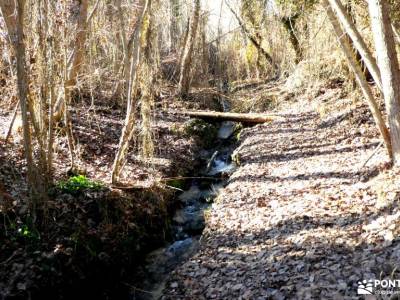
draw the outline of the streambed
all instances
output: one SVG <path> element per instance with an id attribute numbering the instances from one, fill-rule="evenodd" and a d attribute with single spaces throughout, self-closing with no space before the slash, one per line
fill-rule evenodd
<path id="1" fill-rule="evenodd" d="M 168 275 L 178 266 L 194 254 L 199 248 L 201 235 L 205 225 L 205 215 L 208 209 L 211 209 L 213 200 L 217 197 L 219 192 L 226 184 L 229 177 L 237 167 L 232 160 L 231 155 L 235 147 L 236 140 L 233 136 L 237 127 L 235 122 L 222 122 L 219 126 L 218 135 L 213 148 L 201 151 L 199 159 L 203 162 L 202 166 L 198 171 L 194 170 L 190 176 L 186 184 L 188 187 L 177 196 L 178 207 L 173 216 L 171 222 L 171 232 L 172 240 L 163 247 L 149 253 L 146 257 L 143 269 L 145 279 L 141 286 L 134 291 L 133 299 L 142 300 L 159 299 L 162 294 Z"/>

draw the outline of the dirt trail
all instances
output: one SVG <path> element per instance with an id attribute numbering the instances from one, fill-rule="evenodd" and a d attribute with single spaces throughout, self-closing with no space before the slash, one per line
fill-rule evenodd
<path id="1" fill-rule="evenodd" d="M 298 108 L 281 114 L 287 119 L 247 129 L 242 133 L 241 142 L 238 152 L 241 166 L 230 179 L 229 184 L 220 195 L 207 217 L 207 226 L 203 235 L 201 251 L 172 273 L 162 299 L 359 299 L 357 292 L 358 280 L 384 278 L 391 275 L 400 279 L 396 269 L 400 262 L 400 241 L 395 238 L 400 212 L 395 201 L 390 207 L 381 205 L 372 184 L 385 160 L 384 148 L 361 170 L 361 166 L 379 143 L 379 139 L 366 107 L 361 107 L 322 121 L 317 114 L 308 108 L 300 112 Z"/>

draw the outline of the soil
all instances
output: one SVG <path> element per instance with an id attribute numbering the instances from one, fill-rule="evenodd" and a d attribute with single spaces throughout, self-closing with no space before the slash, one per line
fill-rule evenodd
<path id="1" fill-rule="evenodd" d="M 313 97 L 305 96 L 283 102 L 273 111 L 284 119 L 270 123 L 247 128 L 241 131 L 239 145 L 232 157 L 239 165 L 206 214 L 206 227 L 194 253 L 183 255 L 181 264 L 170 273 L 160 299 L 358 299 L 357 288 L 360 281 L 399 276 L 398 265 L 400 260 L 398 170 L 388 169 L 386 154 L 366 105 L 343 97 L 340 86 L 322 87 Z M 183 134 L 186 118 L 165 113 L 166 109 L 202 108 L 219 107 L 218 93 L 208 90 L 197 90 L 187 102 L 174 101 L 170 98 L 158 99 L 156 106 L 154 134 L 157 139 L 156 158 L 149 163 L 138 157 L 139 142 L 133 143 L 125 170 L 124 189 L 117 189 L 109 184 L 108 180 L 123 120 L 123 112 L 98 100 L 93 107 L 86 102 L 72 111 L 74 128 L 80 150 L 82 167 L 89 179 L 103 183 L 99 190 L 86 190 L 74 195 L 53 190 L 45 213 L 49 221 L 32 226 L 32 216 L 26 215 L 28 205 L 24 174 L 24 162 L 20 136 L 15 133 L 10 144 L 0 140 L 0 194 L 2 198 L 0 232 L 0 296 L 5 299 L 69 299 L 77 296 L 102 299 L 127 299 L 135 291 L 137 282 L 136 269 L 147 253 L 161 246 L 168 240 L 170 221 L 176 206 L 175 189 L 159 183 L 170 182 L 166 179 L 188 174 L 195 167 L 200 147 L 197 139 Z M 67 179 L 69 170 L 66 140 L 60 130 L 55 157 L 55 182 Z M 11 105 L 0 112 L 0 131 L 4 136 L 11 116 Z M 242 87 L 229 97 L 236 97 L 240 93 L 248 97 L 254 90 L 261 96 L 263 88 L 253 84 L 248 87 Z M 264 111 L 263 107 L 250 102 L 244 108 Z M 284 89 L 268 84 L 265 88 L 280 93 Z M 378 146 L 378 152 L 364 165 Z"/>
<path id="2" fill-rule="evenodd" d="M 391 187 L 392 197 L 390 201 L 379 195 L 390 187 L 387 180 L 383 181 L 379 173 L 386 174 L 386 178 L 395 178 L 399 172 L 395 170 L 387 171 L 387 159 L 385 150 L 382 146 L 363 168 L 364 163 L 380 143 L 380 139 L 367 107 L 360 103 L 355 105 L 348 99 L 338 99 L 340 89 L 327 89 L 311 103 L 305 98 L 287 108 L 281 108 L 280 114 L 285 120 L 245 129 L 241 135 L 241 143 L 235 154 L 240 166 L 229 179 L 229 184 L 222 190 L 208 215 L 199 251 L 174 271 L 170 277 L 161 299 L 362 299 L 357 294 L 358 283 L 363 280 L 399 278 L 398 266 L 400 257 L 398 184 Z M 314 108 L 334 101 L 338 110 L 327 117 L 319 115 Z M 383 189 L 377 189 L 377 181 L 387 183 Z M 338 107 L 348 107 L 344 111 Z"/>
<path id="3" fill-rule="evenodd" d="M 140 157 L 140 138 L 132 143 L 122 180 L 124 188 L 114 188 L 109 181 L 113 160 L 116 151 L 124 117 L 123 109 L 109 106 L 110 100 L 97 100 L 93 106 L 84 98 L 78 99 L 71 112 L 74 133 L 80 155 L 80 170 L 89 180 L 100 183 L 101 189 L 86 189 L 76 193 L 62 192 L 56 184 L 69 178 L 70 171 L 67 141 L 62 131 L 58 128 L 54 159 L 54 186 L 50 190 L 46 210 L 38 212 L 38 220 L 44 215 L 47 222 L 34 222 L 33 216 L 28 214 L 29 204 L 25 179 L 25 168 L 19 119 L 7 144 L 4 139 L 7 132 L 15 103 L 2 104 L 0 111 L 0 214 L 1 218 L 0 229 L 0 299 L 69 299 L 77 296 L 102 299 L 124 299 L 129 297 L 137 279 L 135 272 L 138 265 L 142 264 L 145 255 L 171 239 L 171 220 L 177 204 L 176 190 L 168 179 L 187 175 L 198 163 L 198 154 L 203 145 L 197 136 L 185 134 L 184 129 L 189 118 L 165 113 L 166 108 L 179 109 L 195 108 L 199 104 L 193 100 L 177 101 L 172 97 L 157 99 L 154 117 L 153 132 L 157 144 L 154 158 L 146 161 Z M 206 94 L 200 106 L 218 105 L 218 97 L 212 93 Z"/>

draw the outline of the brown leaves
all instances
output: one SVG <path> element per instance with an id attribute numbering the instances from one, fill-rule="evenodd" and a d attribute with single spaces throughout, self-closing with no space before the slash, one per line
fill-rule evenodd
<path id="1" fill-rule="evenodd" d="M 238 151 L 241 158 L 241 166 L 231 177 L 228 185 L 213 205 L 205 232 L 206 236 L 202 250 L 184 265 L 176 270 L 172 277 L 175 282 L 190 280 L 191 284 L 167 299 L 191 296 L 197 298 L 220 299 L 330 299 L 357 298 L 356 289 L 358 280 L 389 276 L 390 267 L 384 267 L 383 263 L 398 244 L 400 213 L 398 209 L 392 210 L 376 207 L 376 194 L 368 179 L 377 173 L 385 156 L 384 150 L 378 153 L 364 170 L 356 169 L 374 148 L 376 132 L 364 115 L 355 110 L 343 117 L 333 118 L 326 127 L 321 127 L 318 117 L 311 111 L 299 112 L 298 106 L 286 115 L 287 121 L 245 129 L 242 135 L 244 139 Z M 210 264 L 216 267 L 203 273 L 199 270 Z"/>

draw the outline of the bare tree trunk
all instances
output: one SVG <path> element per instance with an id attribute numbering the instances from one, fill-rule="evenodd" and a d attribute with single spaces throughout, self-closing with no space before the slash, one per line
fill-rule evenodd
<path id="1" fill-rule="evenodd" d="M 212 74 L 216 74 L 218 79 L 218 86 L 222 86 L 222 71 L 223 65 L 222 58 L 221 43 L 221 39 L 217 37 L 216 43 L 217 47 L 215 64 L 216 65 L 212 66 L 216 71 L 212 72 Z M 222 36 L 222 28 L 221 24 L 224 1 L 221 1 L 220 8 L 220 13 L 218 21 L 217 32 L 217 36 L 220 37 Z M 216 55 L 212 56 L 215 57 L 215 56 Z"/>
<path id="2" fill-rule="evenodd" d="M 65 83 L 66 95 L 65 93 L 64 98 L 58 97 L 55 107 L 55 119 L 59 120 L 63 114 L 63 110 L 65 106 L 65 102 L 69 102 L 72 90 L 75 86 L 77 82 L 77 78 L 83 63 L 84 56 L 85 50 L 84 46 L 86 41 L 87 32 L 88 16 L 88 8 L 89 0 L 80 0 L 80 7 L 74 44 L 75 46 L 72 53 L 71 59 L 68 59 L 67 66 L 67 77 Z"/>
<path id="3" fill-rule="evenodd" d="M 36 183 L 34 179 L 35 173 L 32 152 L 30 126 L 28 116 L 28 80 L 27 78 L 25 61 L 26 59 L 25 48 L 25 44 L 23 39 L 24 33 L 24 27 L 23 23 L 24 15 L 24 10 L 25 0 L 17 0 L 17 16 L 16 33 L 12 39 L 14 42 L 15 50 L 17 58 L 17 70 L 18 92 L 20 100 L 22 118 L 23 122 L 23 126 L 24 146 L 27 163 L 28 174 L 28 178 L 32 184 Z"/>
<path id="4" fill-rule="evenodd" d="M 71 92 L 68 87 L 65 86 L 64 90 L 65 98 L 63 102 L 63 107 L 62 111 L 65 124 L 65 129 L 67 138 L 70 157 L 71 165 L 71 169 L 74 173 L 76 167 L 75 160 L 75 143 L 73 135 L 72 124 L 71 117 L 68 108 L 69 103 L 70 105 Z"/>
<path id="5" fill-rule="evenodd" d="M 351 45 L 357 61 L 360 65 L 363 71 L 368 82 L 375 82 L 375 81 L 364 61 L 361 54 L 360 53 L 355 46 L 353 40 L 346 34 L 350 44 Z M 347 2 L 345 6 L 345 8 L 350 18 L 350 19 L 357 29 L 357 25 L 356 20 L 351 2 Z M 358 85 L 357 84 L 354 78 L 354 86 Z M 373 58 L 376 65 L 376 61 L 374 56 Z"/>
<path id="6" fill-rule="evenodd" d="M 48 141 L 46 149 L 47 151 L 47 171 L 49 179 L 52 177 L 53 171 L 53 157 L 54 135 L 54 120 L 53 116 L 54 110 L 54 106 L 56 99 L 54 74 L 54 70 L 52 68 L 49 75 L 49 88 L 50 86 L 49 99 L 48 126 Z M 50 59 L 52 62 L 54 58 L 53 56 L 53 52 L 54 51 L 50 50 Z"/>
<path id="7" fill-rule="evenodd" d="M 129 87 L 130 73 L 130 63 L 133 51 L 134 42 L 135 38 L 135 29 L 132 33 L 128 38 L 126 34 L 126 28 L 124 20 L 124 17 L 121 5 L 121 0 L 117 0 L 116 4 L 120 20 L 120 26 L 123 52 L 123 56 L 122 75 L 123 80 L 118 82 L 114 92 L 114 97 L 120 94 L 123 87 L 126 94 Z M 143 7 L 143 0 L 137 0 L 139 7 Z M 139 12 L 136 14 L 140 16 L 141 12 Z"/>
<path id="8" fill-rule="evenodd" d="M 270 54 L 263 48 L 255 35 L 251 33 L 249 29 L 246 26 L 244 22 L 235 11 L 229 4 L 226 0 L 225 2 L 226 4 L 230 10 L 237 20 L 243 31 L 247 37 L 250 41 L 265 58 L 272 67 L 277 76 L 278 72 L 279 74 L 279 68 L 277 64 L 274 61 Z"/>
<path id="9" fill-rule="evenodd" d="M 120 24 L 120 30 L 119 32 L 121 36 L 122 47 L 123 57 L 123 63 L 120 68 L 122 72 L 123 81 L 118 81 L 114 91 L 113 94 L 113 98 L 115 98 L 123 93 L 120 92 L 123 90 L 123 85 L 125 89 L 125 92 L 128 86 L 129 74 L 130 51 L 129 53 L 128 49 L 128 44 L 126 32 L 126 28 L 125 24 L 123 11 L 121 5 L 121 0 L 116 0 L 115 2 L 116 8 L 117 6 L 119 20 Z"/>
<path id="10" fill-rule="evenodd" d="M 360 87 L 372 113 L 374 119 L 376 123 L 384 141 L 385 145 L 387 149 L 390 160 L 392 160 L 393 155 L 390 136 L 381 112 L 377 103 L 376 102 L 363 72 L 355 57 L 350 44 L 343 30 L 335 16 L 329 3 L 328 0 L 323 0 L 323 3 L 326 7 L 326 11 L 331 24 L 336 35 L 338 39 L 340 45 L 344 53 Z"/>
<path id="11" fill-rule="evenodd" d="M 397 27 L 392 22 L 392 28 L 394 35 L 395 38 L 397 43 L 400 44 L 400 33 Z"/>
<path id="12" fill-rule="evenodd" d="M 71 67 L 70 67 L 68 76 L 68 80 L 66 84 L 69 89 L 73 88 L 76 84 L 78 75 L 83 63 L 85 51 L 85 47 L 84 46 L 86 41 L 87 33 L 88 6 L 89 2 L 88 0 L 80 0 L 80 5 L 79 16 L 77 24 L 77 30 L 75 40 L 75 46 L 73 58 Z"/>
<path id="13" fill-rule="evenodd" d="M 400 72 L 399 67 L 391 23 L 389 15 L 389 7 L 386 0 L 368 0 L 371 21 L 371 25 L 374 38 L 378 61 L 379 68 L 381 73 L 383 86 L 383 93 L 385 101 L 389 125 L 393 148 L 394 163 L 399 165 L 400 159 Z"/>
<path id="14" fill-rule="evenodd" d="M 29 85 L 27 73 L 25 44 L 23 39 L 24 35 L 24 10 L 25 0 L 7 0 L 3 1 L 0 1 L 0 7 L 4 17 L 8 19 L 7 24 L 8 32 L 16 55 L 17 65 L 17 81 L 19 100 L 23 125 L 23 136 L 24 152 L 27 164 L 27 171 L 28 181 L 33 200 L 32 205 L 33 212 L 35 212 L 38 203 L 40 186 L 39 187 L 40 179 L 33 159 L 32 146 L 32 140 L 30 126 L 28 103 L 28 85 Z"/>
<path id="15" fill-rule="evenodd" d="M 10 49 L 10 57 L 14 56 L 13 55 L 14 49 L 14 44 L 16 41 L 16 36 L 11 34 L 12 32 L 16 30 L 17 26 L 17 19 L 15 13 L 16 12 L 15 8 L 15 1 L 13 0 L 2 0 L 0 3 L 2 13 L 8 33 L 9 33 L 9 41 L 11 46 Z"/>
<path id="16" fill-rule="evenodd" d="M 7 134 L 5 140 L 5 142 L 6 144 L 11 135 L 13 130 L 14 123 L 16 119 L 20 105 L 19 100 L 17 104 L 18 105 L 16 105 L 14 110 L 12 119 L 11 120 Z"/>
<path id="17" fill-rule="evenodd" d="M 288 17 L 281 18 L 280 20 L 289 35 L 289 39 L 290 43 L 291 43 L 296 55 L 296 59 L 295 62 L 298 63 L 302 60 L 303 56 L 303 52 L 300 43 L 296 34 L 295 25 L 297 20 L 300 15 L 301 14 L 295 14 L 295 15 Z"/>
<path id="18" fill-rule="evenodd" d="M 329 0 L 330 5 L 337 15 L 345 31 L 351 39 L 356 49 L 360 54 L 364 62 L 373 78 L 379 89 L 382 91 L 382 83 L 380 73 L 375 59 L 368 48 L 364 40 L 352 21 L 351 18 L 346 11 L 340 0 Z"/>
<path id="19" fill-rule="evenodd" d="M 83 63 L 85 51 L 84 47 L 86 40 L 87 32 L 88 8 L 89 0 L 81 0 L 77 25 L 75 40 L 75 46 L 73 53 L 71 65 L 67 62 L 66 66 L 66 80 L 64 83 L 64 99 L 60 98 L 55 105 L 56 119 L 58 118 L 58 114 L 63 114 L 65 125 L 65 130 L 67 137 L 71 163 L 71 170 L 75 171 L 76 164 L 75 153 L 75 143 L 73 135 L 72 123 L 70 114 L 68 107 L 71 101 L 71 96 L 73 88 L 76 86 L 78 76 Z"/>
<path id="20" fill-rule="evenodd" d="M 170 47 L 170 51 L 175 51 L 177 48 L 179 32 L 179 28 L 178 24 L 180 11 L 179 0 L 170 0 L 170 43 L 171 43 Z"/>
<path id="21" fill-rule="evenodd" d="M 143 53 L 139 69 L 138 82 L 138 87 L 141 96 L 140 103 L 141 127 L 140 134 L 140 139 L 142 159 L 147 160 L 153 157 L 155 148 L 154 141 L 154 136 L 152 126 L 152 121 L 154 104 L 154 100 L 156 81 L 156 75 L 159 69 L 159 53 L 157 45 L 158 38 L 157 33 L 157 28 L 154 23 L 158 5 L 158 0 L 149 1 L 148 11 L 146 15 L 146 25 L 142 32 L 142 51 Z"/>
<path id="22" fill-rule="evenodd" d="M 177 66 L 175 70 L 174 71 L 174 76 L 176 71 L 177 72 L 180 71 L 180 68 L 182 64 L 183 58 L 185 51 L 185 46 L 187 43 L 189 37 L 190 25 L 190 17 L 189 17 L 186 23 L 184 35 L 182 40 L 180 44 L 180 51 L 179 55 L 177 59 Z"/>
<path id="23" fill-rule="evenodd" d="M 131 59 L 129 72 L 130 76 L 127 92 L 127 109 L 125 121 L 122 131 L 117 152 L 114 161 L 112 173 L 112 183 L 116 184 L 124 164 L 131 139 L 133 135 L 135 124 L 135 118 L 136 102 L 134 98 L 132 97 L 133 85 L 136 85 L 137 71 L 140 59 L 140 52 L 141 48 L 140 41 L 141 32 L 143 21 L 147 11 L 149 0 L 141 0 L 141 11 L 134 30 L 132 43 L 134 46 Z"/>
<path id="24" fill-rule="evenodd" d="M 190 84 L 191 79 L 190 75 L 192 60 L 192 56 L 199 22 L 200 10 L 200 0 L 194 0 L 194 7 L 193 16 L 191 21 L 188 39 L 186 44 L 181 63 L 180 72 L 180 77 L 178 85 L 178 92 L 181 97 L 185 97 L 189 94 Z"/>

